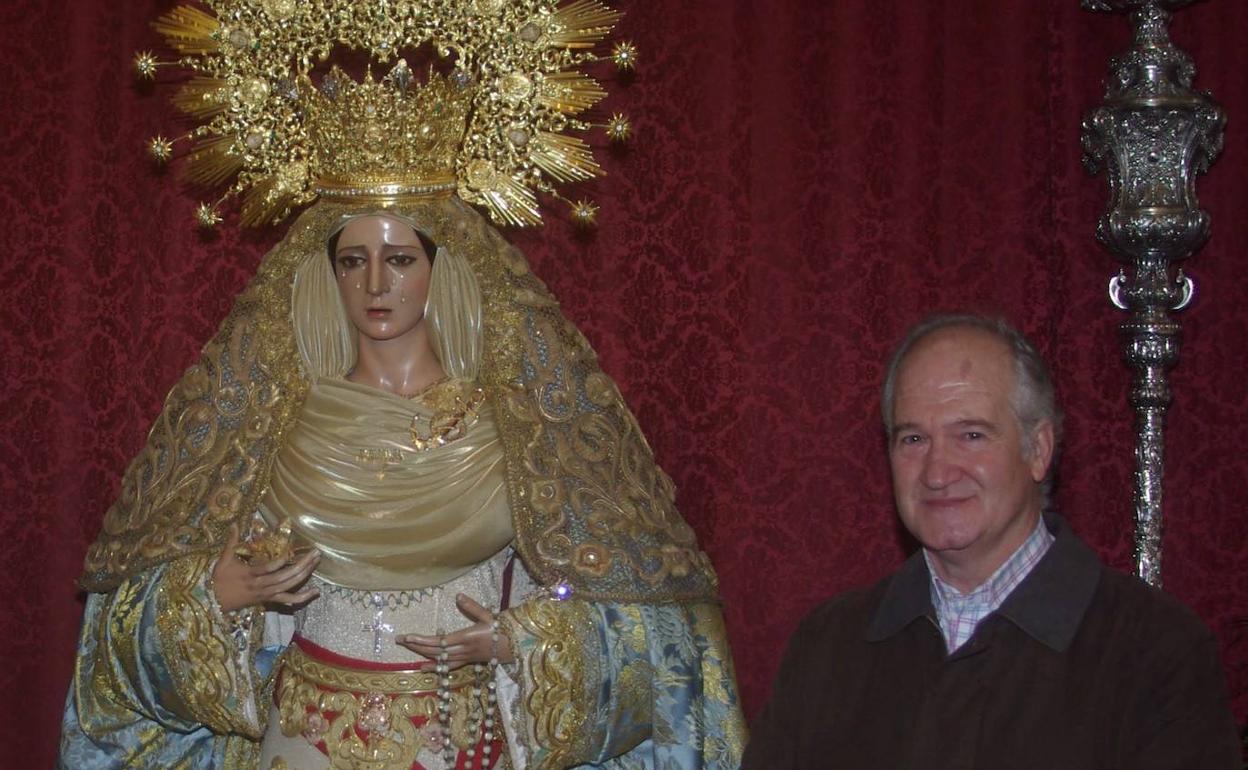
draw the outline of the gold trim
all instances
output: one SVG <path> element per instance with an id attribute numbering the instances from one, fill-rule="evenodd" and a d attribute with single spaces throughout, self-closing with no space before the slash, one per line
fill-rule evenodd
<path id="1" fill-rule="evenodd" d="M 403 198 L 426 198 L 447 197 L 455 191 L 457 184 L 453 178 L 445 178 L 422 180 L 357 180 L 319 179 L 313 185 L 313 191 L 319 196 L 329 199 L 364 202 L 387 201 L 396 201 Z"/>
<path id="2" fill-rule="evenodd" d="M 438 677 L 435 670 L 374 671 L 341 667 L 314 659 L 296 645 L 292 645 L 284 659 L 283 664 L 292 671 L 312 683 L 339 690 L 393 694 L 435 694 L 438 688 Z M 449 687 L 453 689 L 472 684 L 476 676 L 472 668 L 464 667 L 449 673 Z"/>
<path id="3" fill-rule="evenodd" d="M 366 204 L 372 206 L 386 207 L 400 205 L 406 203 L 415 203 L 422 200 L 433 200 L 452 197 L 455 193 L 451 190 L 444 192 L 438 191 L 423 193 L 399 193 L 393 194 L 379 193 L 375 194 L 333 195 L 326 195 L 320 196 L 325 200 L 340 203 L 351 203 Z"/>
<path id="4" fill-rule="evenodd" d="M 162 656 L 168 663 L 176 694 L 189 710 L 192 718 L 219 733 L 236 733 L 255 740 L 262 737 L 258 724 L 246 716 L 246 705 L 254 696 L 249 680 L 241 677 L 233 641 L 214 621 L 203 586 L 203 576 L 216 560 L 210 555 L 197 554 L 173 561 L 167 568 L 156 594 L 157 607 L 156 624 Z"/>
<path id="5" fill-rule="evenodd" d="M 526 732 L 546 754 L 531 757 L 535 770 L 566 767 L 585 762 L 595 731 L 589 721 L 597 706 L 597 693 L 602 677 L 586 670 L 590 663 L 599 659 L 603 652 L 594 645 L 595 634 L 587 632 L 595 623 L 587 606 L 581 601 L 535 600 L 502 612 L 499 617 L 516 652 L 522 680 L 521 718 L 527 725 Z"/>
<path id="6" fill-rule="evenodd" d="M 409 770 L 422 750 L 435 751 L 432 739 L 441 737 L 442 722 L 449 721 L 450 741 L 457 751 L 479 744 L 488 706 L 484 687 L 461 687 L 465 675 L 471 681 L 474 669 L 461 669 L 451 674 L 450 708 L 448 717 L 439 717 L 439 699 L 435 691 L 395 691 L 395 687 L 412 686 L 414 674 L 422 675 L 433 672 L 374 672 L 355 670 L 315 661 L 296 647 L 290 647 L 284 659 L 277 699 L 280 730 L 288 739 L 301 735 L 313 746 L 323 740 L 331 770 Z M 494 732 L 495 746 L 500 756 L 507 754 L 501 729 Z"/>

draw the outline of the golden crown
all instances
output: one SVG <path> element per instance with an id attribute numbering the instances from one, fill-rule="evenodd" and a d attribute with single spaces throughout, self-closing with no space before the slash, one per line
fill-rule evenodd
<path id="1" fill-rule="evenodd" d="M 455 189 L 455 157 L 464 137 L 469 106 L 469 92 L 432 71 L 426 83 L 418 86 L 406 61 L 402 59 L 381 82 L 374 81 L 370 70 L 359 85 L 335 67 L 324 80 L 320 90 L 312 89 L 310 81 L 304 81 L 311 94 L 305 99 L 311 154 L 319 171 L 312 190 L 321 195 L 341 194 L 377 197 Z"/>
<path id="2" fill-rule="evenodd" d="M 160 17 L 154 25 L 181 57 L 168 63 L 142 52 L 134 61 L 140 77 L 154 78 L 161 66 L 179 66 L 195 73 L 174 98 L 175 105 L 203 123 L 178 140 L 153 137 L 148 149 L 159 162 L 172 159 L 176 142 L 187 141 L 187 175 L 194 183 L 228 188 L 217 202 L 201 205 L 197 216 L 205 226 L 219 222 L 218 206 L 232 196 L 242 196 L 242 221 L 250 225 L 279 221 L 319 196 L 378 199 L 456 192 L 467 201 L 484 206 L 495 221 L 517 225 L 539 224 L 538 191 L 562 199 L 555 186 L 601 175 L 590 146 L 579 135 L 598 125 L 612 141 L 627 139 L 631 127 L 621 114 L 596 124 L 587 115 L 606 94 L 597 81 L 577 68 L 610 57 L 621 71 L 633 69 L 637 50 L 629 43 L 618 43 L 606 58 L 593 52 L 620 16 L 597 0 L 576 0 L 561 6 L 553 0 L 306 0 L 208 0 L 207 10 L 185 4 Z M 337 54 L 336 46 L 365 52 L 372 63 L 359 83 L 335 65 L 314 85 L 312 70 Z M 452 68 L 447 76 L 430 69 L 422 84 L 400 52 L 428 45 Z M 596 207 L 580 200 L 571 209 L 578 220 L 592 221 Z M 373 63 L 389 70 L 379 81 L 373 78 Z"/>

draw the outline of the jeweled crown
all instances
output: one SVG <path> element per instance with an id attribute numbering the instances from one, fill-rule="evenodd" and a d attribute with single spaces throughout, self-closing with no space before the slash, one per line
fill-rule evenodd
<path id="1" fill-rule="evenodd" d="M 554 0 L 304 0 L 206 0 L 207 11 L 187 4 L 168 12 L 154 24 L 181 57 L 164 63 L 148 52 L 137 55 L 134 65 L 142 77 L 154 78 L 159 67 L 174 65 L 197 73 L 173 99 L 178 107 L 203 123 L 180 139 L 192 143 L 186 155 L 188 178 L 207 186 L 230 186 L 218 203 L 201 205 L 198 216 L 205 226 L 219 221 L 217 207 L 226 197 L 241 196 L 244 224 L 262 224 L 279 220 L 319 196 L 385 198 L 455 191 L 468 202 L 483 206 L 499 222 L 520 225 L 541 223 L 537 192 L 561 198 L 555 187 L 602 174 L 589 144 L 576 134 L 601 126 L 611 141 L 627 139 L 631 126 L 621 114 L 596 124 L 587 113 L 607 94 L 579 66 L 609 57 L 622 71 L 634 68 L 637 49 L 622 42 L 605 58 L 592 51 L 610 32 L 620 15 L 597 0 L 576 0 L 561 6 Z M 365 52 L 373 64 L 358 82 L 335 66 L 315 85 L 312 68 L 332 58 L 338 47 Z M 446 76 L 430 71 L 422 84 L 399 51 L 429 46 L 454 69 Z M 149 142 L 149 152 L 161 162 L 172 159 L 175 142 L 158 136 Z M 592 221 L 596 207 L 580 200 L 571 208 L 577 220 Z M 375 80 L 373 66 L 385 75 Z"/>
<path id="2" fill-rule="evenodd" d="M 405 60 L 401 59 L 381 81 L 375 81 L 370 70 L 359 84 L 334 67 L 316 89 L 307 78 L 301 83 L 309 132 L 309 143 L 317 174 L 312 186 L 319 195 L 384 197 L 456 188 L 455 156 L 464 136 L 472 91 L 468 84 L 457 84 L 432 71 L 424 84 L 418 84 Z"/>

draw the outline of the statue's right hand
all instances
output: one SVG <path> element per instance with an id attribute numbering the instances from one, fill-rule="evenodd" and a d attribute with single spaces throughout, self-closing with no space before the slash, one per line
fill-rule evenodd
<path id="1" fill-rule="evenodd" d="M 312 586 L 297 590 L 309 577 L 319 562 L 320 552 L 314 549 L 292 563 L 280 559 L 263 564 L 250 564 L 242 560 L 236 553 L 240 540 L 238 525 L 234 523 L 231 527 L 228 540 L 213 570 L 212 579 L 216 599 L 221 609 L 227 612 L 259 604 L 299 605 L 319 596 L 319 590 Z"/>

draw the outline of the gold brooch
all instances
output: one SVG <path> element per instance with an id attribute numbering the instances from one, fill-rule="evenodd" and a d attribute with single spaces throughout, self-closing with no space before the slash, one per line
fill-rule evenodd
<path id="1" fill-rule="evenodd" d="M 263 520 L 257 515 L 253 519 L 245 540 L 235 550 L 235 554 L 244 562 L 255 564 L 267 564 L 276 561 L 291 562 L 296 555 L 292 542 L 292 528 L 289 520 L 283 520 L 275 530 L 271 530 Z"/>
<path id="2" fill-rule="evenodd" d="M 444 446 L 465 436 L 469 429 L 479 420 L 479 409 L 485 398 L 484 390 L 478 387 L 465 399 L 462 395 L 457 395 L 451 408 L 437 411 L 429 418 L 424 418 L 420 415 L 414 416 L 410 428 L 410 435 L 413 446 L 419 451 L 427 451 Z"/>

